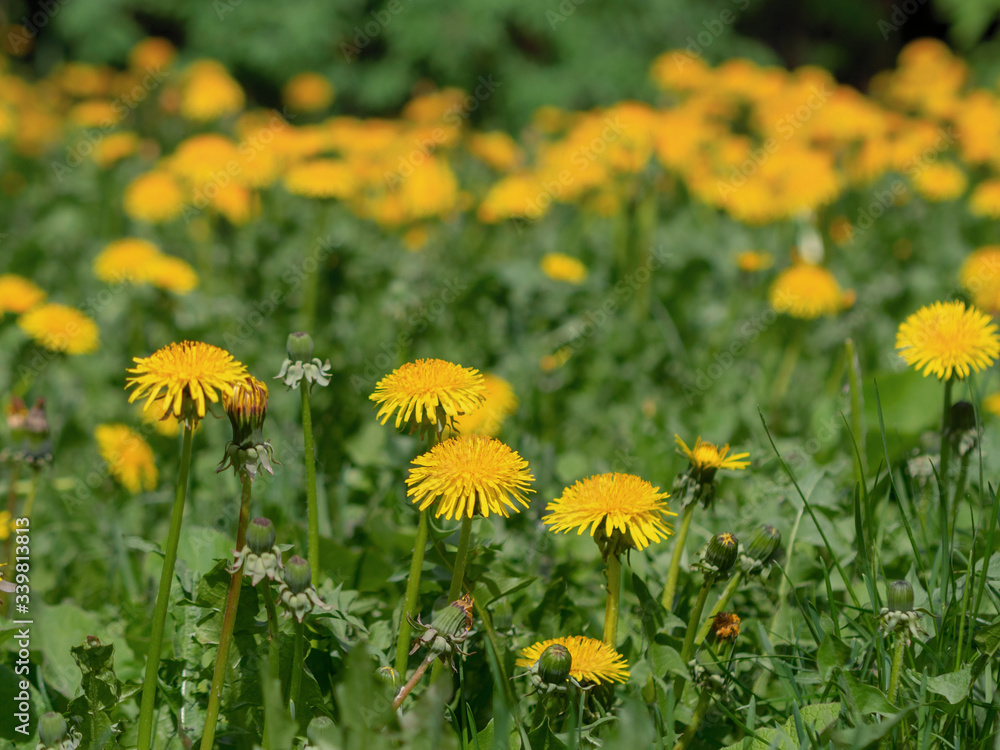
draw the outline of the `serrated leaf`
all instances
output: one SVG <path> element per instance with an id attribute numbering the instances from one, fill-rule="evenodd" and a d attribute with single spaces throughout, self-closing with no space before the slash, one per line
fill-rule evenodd
<path id="1" fill-rule="evenodd" d="M 953 705 L 962 702 L 968 695 L 971 688 L 971 667 L 967 666 L 958 671 L 937 676 L 927 679 L 927 689 L 932 692 L 941 695 Z"/>
<path id="2" fill-rule="evenodd" d="M 851 654 L 851 648 L 843 641 L 832 633 L 827 633 L 817 652 L 817 663 L 820 674 L 824 682 L 830 679 L 831 674 L 836 670 L 845 666 Z"/>

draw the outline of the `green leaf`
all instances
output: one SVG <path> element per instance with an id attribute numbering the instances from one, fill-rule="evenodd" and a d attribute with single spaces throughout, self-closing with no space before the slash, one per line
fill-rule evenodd
<path id="1" fill-rule="evenodd" d="M 262 663 L 260 681 L 268 739 L 267 746 L 274 748 L 291 747 L 296 733 L 297 726 L 282 702 L 280 681 L 269 677 L 267 670 L 267 661 L 266 656 Z"/>
<path id="2" fill-rule="evenodd" d="M 851 655 L 851 648 L 843 641 L 832 633 L 827 633 L 817 652 L 817 660 L 818 668 L 824 682 L 830 679 L 831 674 L 836 670 L 845 666 Z"/>
<path id="3" fill-rule="evenodd" d="M 528 733 L 529 747 L 533 750 L 566 750 L 566 745 L 556 737 L 549 727 L 548 717 L 546 717 L 538 727 Z"/>
<path id="4" fill-rule="evenodd" d="M 669 673 L 686 678 L 690 678 L 690 673 L 677 650 L 668 645 L 653 642 L 650 647 L 650 655 L 651 665 L 656 676 L 662 677 Z"/>
<path id="5" fill-rule="evenodd" d="M 848 698 L 858 712 L 864 715 L 879 713 L 888 715 L 897 713 L 899 709 L 890 703 L 885 693 L 877 687 L 861 683 L 852 673 L 843 673 L 846 682 Z"/>
<path id="6" fill-rule="evenodd" d="M 746 738 L 724 748 L 724 750 L 798 750 L 799 746 L 793 739 L 797 734 L 794 717 L 790 717 L 782 728 L 763 728 L 755 730 L 755 736 L 745 748 Z M 808 724 L 817 734 L 821 734 L 836 722 L 841 710 L 841 702 L 833 702 L 802 706 L 799 711 L 803 723 Z"/>
<path id="7" fill-rule="evenodd" d="M 494 576 L 485 574 L 478 577 L 473 595 L 475 600 L 480 602 L 485 606 L 497 601 L 526 587 L 536 580 L 536 577 Z"/>
<path id="8" fill-rule="evenodd" d="M 927 679 L 927 689 L 932 692 L 943 696 L 953 705 L 962 702 L 968 695 L 971 688 L 971 667 L 967 665 L 958 671 L 937 676 Z"/>

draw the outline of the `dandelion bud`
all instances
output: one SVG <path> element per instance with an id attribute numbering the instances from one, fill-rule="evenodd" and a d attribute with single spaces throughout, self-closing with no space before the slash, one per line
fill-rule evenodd
<path id="1" fill-rule="evenodd" d="M 286 585 L 292 594 L 299 594 L 306 590 L 311 584 L 311 571 L 308 561 L 300 556 L 296 555 L 288 560 L 285 564 L 283 580 Z"/>
<path id="2" fill-rule="evenodd" d="M 274 545 L 276 537 L 276 531 L 270 519 L 260 517 L 252 520 L 247 529 L 246 542 L 252 553 L 259 555 L 263 554 L 271 550 Z"/>
<path id="3" fill-rule="evenodd" d="M 62 742 L 66 735 L 68 730 L 67 722 L 61 714 L 53 712 L 48 712 L 41 716 L 38 723 L 38 731 L 39 739 L 45 747 L 51 748 Z"/>
<path id="4" fill-rule="evenodd" d="M 976 415 L 974 406 L 970 403 L 966 401 L 959 401 L 951 405 L 948 417 L 948 431 L 953 434 L 965 432 L 974 429 L 976 425 Z"/>
<path id="5" fill-rule="evenodd" d="M 558 644 L 549 645 L 542 653 L 538 662 L 538 674 L 542 681 L 549 684 L 561 684 L 567 681 L 572 665 L 572 657 L 569 651 L 565 646 Z"/>
<path id="6" fill-rule="evenodd" d="M 747 555 L 754 560 L 761 563 L 767 563 L 771 558 L 777 549 L 781 541 L 781 533 L 774 527 L 767 524 L 762 524 L 757 531 L 751 541 L 746 551 Z"/>
<path id="7" fill-rule="evenodd" d="M 251 376 L 247 377 L 235 385 L 230 394 L 223 390 L 222 397 L 222 405 L 230 420 L 233 430 L 233 443 L 244 449 L 264 442 L 260 435 L 266 416 L 268 403 L 268 389 L 264 383 Z"/>
<path id="8" fill-rule="evenodd" d="M 473 601 L 471 596 L 467 595 L 460 599 L 452 602 L 445 608 L 435 613 L 430 627 L 442 635 L 450 635 L 455 636 L 462 635 L 472 627 L 472 607 Z"/>
<path id="9" fill-rule="evenodd" d="M 704 561 L 719 574 L 727 572 L 734 564 L 737 558 L 738 548 L 738 541 L 732 533 L 724 532 L 715 535 L 710 542 L 705 553 Z"/>
<path id="10" fill-rule="evenodd" d="M 307 361 L 313 358 L 314 345 L 310 335 L 305 332 L 294 332 L 289 334 L 286 344 L 287 358 L 293 361 Z"/>
<path id="11" fill-rule="evenodd" d="M 739 616 L 732 612 L 719 612 L 713 620 L 712 629 L 712 634 L 717 640 L 724 641 L 733 641 L 740 635 L 740 620 Z"/>
<path id="12" fill-rule="evenodd" d="M 904 580 L 897 580 L 889 585 L 887 592 L 887 603 L 889 612 L 908 612 L 913 611 L 914 595 L 912 587 L 910 583 Z"/>
<path id="13" fill-rule="evenodd" d="M 311 720 L 306 730 L 306 736 L 311 746 L 319 748 L 332 747 L 338 746 L 339 739 L 335 724 L 329 717 L 323 716 L 318 716 Z"/>
<path id="14" fill-rule="evenodd" d="M 376 671 L 376 676 L 378 680 L 394 688 L 398 686 L 401 681 L 399 673 L 392 666 L 381 666 Z"/>

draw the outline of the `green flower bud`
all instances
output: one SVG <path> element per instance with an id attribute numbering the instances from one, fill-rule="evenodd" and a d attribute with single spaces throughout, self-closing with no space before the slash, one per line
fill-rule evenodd
<path id="1" fill-rule="evenodd" d="M 781 533 L 774 527 L 767 524 L 762 524 L 752 539 L 746 551 L 747 555 L 754 560 L 761 563 L 767 563 L 774 554 L 781 542 Z"/>
<path id="2" fill-rule="evenodd" d="M 247 529 L 246 542 L 252 553 L 259 555 L 269 551 L 273 548 L 276 538 L 276 531 L 270 519 L 261 517 L 252 520 Z"/>
<path id="3" fill-rule="evenodd" d="M 560 644 L 552 644 L 543 651 L 538 662 L 538 674 L 542 681 L 551 684 L 561 684 L 566 682 L 572 667 L 572 657 L 568 649 Z"/>
<path id="4" fill-rule="evenodd" d="M 738 540 L 734 535 L 728 532 L 715 534 L 709 544 L 705 556 L 705 562 L 714 567 L 718 573 L 725 573 L 733 566 L 737 558 L 738 550 Z"/>
<path id="5" fill-rule="evenodd" d="M 288 560 L 285 565 L 283 580 L 292 594 L 299 594 L 306 590 L 311 584 L 311 571 L 308 561 L 296 554 Z"/>
<path id="6" fill-rule="evenodd" d="M 451 636 L 460 636 L 466 633 L 472 626 L 472 599 L 468 595 L 451 603 L 448 606 L 434 614 L 430 628 L 442 635 Z"/>
<path id="7" fill-rule="evenodd" d="M 904 580 L 897 580 L 890 584 L 887 590 L 887 603 L 889 611 L 909 612 L 913 611 L 914 595 L 912 587 L 910 583 Z"/>
<path id="8" fill-rule="evenodd" d="M 954 434 L 968 431 L 976 428 L 976 415 L 974 406 L 970 403 L 966 401 L 959 401 L 951 405 L 948 417 L 948 431 Z"/>
<path id="9" fill-rule="evenodd" d="M 43 745 L 50 748 L 55 746 L 63 740 L 67 734 L 68 728 L 66 720 L 61 714 L 53 712 L 48 712 L 41 716 L 38 723 L 38 730 L 39 738 Z"/>
<path id="10" fill-rule="evenodd" d="M 339 744 L 337 735 L 336 726 L 330 718 L 325 716 L 320 716 L 312 719 L 306 730 L 306 736 L 310 744 L 320 748 L 335 747 Z"/>
<path id="11" fill-rule="evenodd" d="M 314 345 L 310 335 L 304 332 L 293 332 L 287 337 L 286 347 L 288 359 L 295 361 L 307 361 L 313 358 Z"/>
<path id="12" fill-rule="evenodd" d="M 376 677 L 381 681 L 394 688 L 397 687 L 401 680 L 398 672 L 392 666 L 381 666 L 376 671 Z"/>

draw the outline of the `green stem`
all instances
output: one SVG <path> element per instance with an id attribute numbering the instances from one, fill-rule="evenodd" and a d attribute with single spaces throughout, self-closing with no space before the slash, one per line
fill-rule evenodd
<path id="1" fill-rule="evenodd" d="M 896 641 L 893 656 L 889 682 L 887 696 L 890 703 L 895 704 L 898 688 L 905 644 L 905 640 L 900 634 L 896 634 Z"/>
<path id="2" fill-rule="evenodd" d="M 307 505 L 308 521 L 308 552 L 311 569 L 312 581 L 319 583 L 319 563 L 320 559 L 319 542 L 318 505 L 316 483 L 315 456 L 315 447 L 313 435 L 308 383 L 302 382 L 300 386 L 305 455 Z"/>
<path id="3" fill-rule="evenodd" d="M 224 613 L 217 654 L 210 691 L 204 731 L 201 743 L 201 750 L 212 750 L 228 661 L 229 647 L 235 625 L 238 604 L 242 587 L 243 572 L 242 569 L 232 572 Z M 242 491 L 236 541 L 236 550 L 242 550 L 246 545 L 246 532 L 249 521 L 252 481 L 247 473 L 241 472 Z"/>
<path id="4" fill-rule="evenodd" d="M 665 588 L 661 598 L 661 603 L 668 612 L 672 612 L 673 600 L 679 575 L 680 564 L 684 546 L 689 530 L 693 516 L 693 512 L 696 500 L 692 500 L 683 507 L 681 522 L 676 535 Z"/>
<path id="5" fill-rule="evenodd" d="M 392 707 L 396 711 L 419 681 L 435 658 L 434 654 L 430 654 L 423 660 L 409 680 L 400 690 L 393 702 Z"/>
<path id="6" fill-rule="evenodd" d="M 713 622 L 716 615 L 720 613 L 727 605 L 744 579 L 744 575 L 742 571 L 737 571 L 730 579 L 727 585 L 698 631 L 694 641 L 696 647 L 702 645 L 710 630 Z"/>
<path id="7" fill-rule="evenodd" d="M 301 686 L 304 660 L 304 651 L 303 646 L 305 639 L 304 624 L 297 621 L 296 628 L 290 688 L 289 699 L 289 704 L 294 718 L 301 690 Z"/>
<path id="8" fill-rule="evenodd" d="M 681 659 L 686 665 L 692 657 L 694 652 L 695 638 L 696 630 L 700 622 L 705 603 L 713 581 L 712 577 L 706 576 L 693 609 L 692 610 L 686 630 L 686 634 L 681 653 Z"/>
<path id="9" fill-rule="evenodd" d="M 316 266 L 311 270 L 306 269 L 306 273 L 303 284 L 302 305 L 300 312 L 300 325 L 299 330 L 310 331 L 314 329 L 321 269 L 321 262 L 319 258 L 307 257 L 306 261 L 313 260 Z M 324 240 L 324 235 L 327 222 L 327 217 L 330 207 L 324 199 L 317 207 L 317 211 L 315 227 L 315 244 L 320 247 Z"/>
<path id="10" fill-rule="evenodd" d="M 276 606 L 269 582 L 264 580 L 263 593 L 264 604 L 268 619 L 269 659 L 269 675 L 272 680 L 278 680 L 280 685 L 280 632 Z"/>
<path id="11" fill-rule="evenodd" d="M 949 602 L 951 553 L 950 542 L 950 520 L 952 513 L 950 508 L 948 480 L 951 460 L 951 442 L 948 426 L 954 377 L 945 382 L 943 398 L 943 406 L 940 439 L 940 457 L 938 470 L 940 557 L 941 563 L 939 583 L 941 594 L 942 611 L 946 611 Z"/>
<path id="12" fill-rule="evenodd" d="M 172 513 L 154 613 L 142 691 L 140 711 L 138 722 L 138 750 L 150 750 L 153 740 L 155 703 L 159 665 L 169 601 L 169 595 L 175 566 L 183 513 L 186 497 L 191 459 L 193 436 L 193 423 L 185 422 L 179 468 Z"/>
<path id="13" fill-rule="evenodd" d="M 395 668 L 401 677 L 405 677 L 410 645 L 411 627 L 406 614 L 417 615 L 417 602 L 424 556 L 428 534 L 428 519 L 426 511 L 421 511 L 411 562 L 405 597 L 405 602 L 401 617 L 399 634 L 397 644 Z"/>
<path id="14" fill-rule="evenodd" d="M 863 486 L 866 470 L 865 461 L 865 438 L 862 419 L 863 413 L 860 368 L 855 345 L 852 339 L 848 338 L 845 343 L 845 348 L 847 360 L 848 382 L 850 398 L 851 418 L 852 429 L 859 453 L 855 457 L 855 478 L 858 485 Z"/>
<path id="15" fill-rule="evenodd" d="M 463 515 L 460 537 L 455 559 L 455 564 L 448 594 L 448 603 L 458 600 L 461 594 L 470 543 L 472 524 L 472 516 Z"/>
<path id="16" fill-rule="evenodd" d="M 622 573 L 620 558 L 616 553 L 612 552 L 609 556 L 607 569 L 608 581 L 603 642 L 612 648 L 617 648 L 617 637 L 619 613 L 619 607 Z"/>
<path id="17" fill-rule="evenodd" d="M 32 473 L 32 478 L 29 487 L 29 493 L 21 516 L 29 519 L 37 496 L 37 489 L 40 471 L 36 469 Z"/>
<path id="18" fill-rule="evenodd" d="M 779 368 L 774 380 L 770 397 L 771 406 L 776 406 L 780 403 L 786 392 L 797 364 L 804 338 L 804 329 L 796 324 L 791 339 L 787 342 Z"/>
<path id="19" fill-rule="evenodd" d="M 711 693 L 711 689 L 703 689 L 699 695 L 699 699 L 692 716 L 691 722 L 687 727 L 685 731 L 674 747 L 674 750 L 683 750 L 688 747 L 695 736 L 706 715 L 710 703 Z"/>

